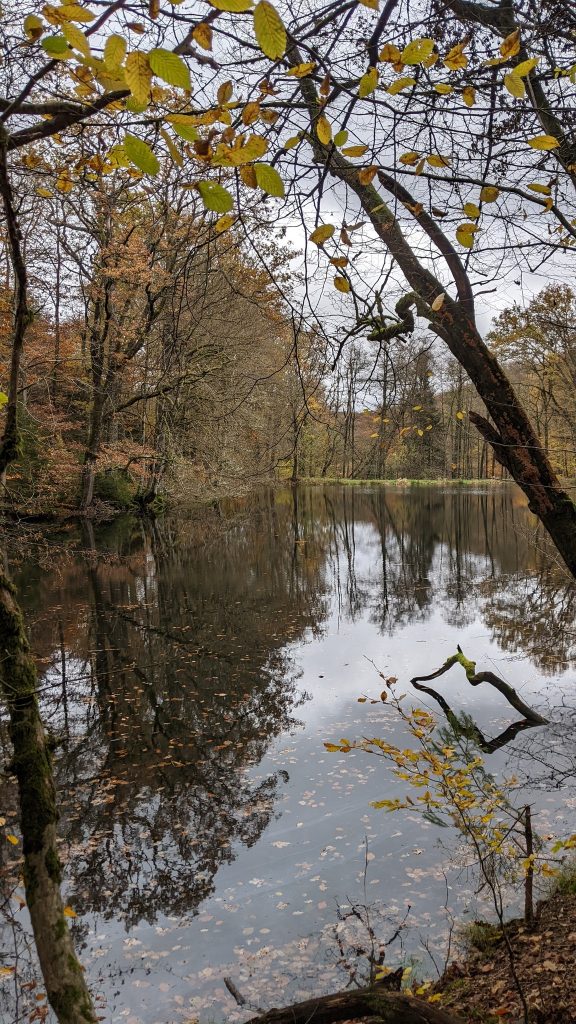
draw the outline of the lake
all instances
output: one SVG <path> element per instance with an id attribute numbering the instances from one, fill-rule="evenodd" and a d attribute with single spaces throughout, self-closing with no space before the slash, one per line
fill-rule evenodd
<path id="1" fill-rule="evenodd" d="M 576 806 L 575 588 L 553 559 L 519 490 L 503 487 L 314 487 L 265 491 L 248 501 L 171 515 L 148 525 L 128 516 L 102 525 L 72 526 L 30 538 L 11 552 L 13 573 L 30 623 L 45 722 L 58 739 L 55 767 L 61 810 L 62 857 L 66 862 L 66 898 L 78 948 L 104 1021 L 132 1024 L 244 1021 L 259 1007 L 265 1008 L 333 989 L 363 975 L 367 949 L 366 916 L 391 968 L 404 961 L 423 976 L 442 968 L 453 927 L 484 910 L 473 871 L 456 833 L 406 811 L 391 814 L 370 807 L 370 801 L 403 795 L 406 787 L 383 761 L 362 752 L 329 753 L 323 743 L 371 735 L 407 744 L 406 727 L 393 708 L 377 702 L 384 677 L 393 676 L 407 703 L 442 713 L 408 681 L 437 669 L 459 644 L 467 656 L 512 684 L 551 724 L 521 732 L 485 758 L 497 778 L 509 771 L 518 779 L 515 802 L 533 802 L 536 829 L 549 836 L 575 831 Z M 17 966 L 17 978 L 1 979 L 1 1021 L 21 1023 L 42 1003 L 19 882 L 17 847 L 2 844 L 1 963 Z M 519 717 L 500 695 L 486 684 L 472 689 L 458 665 L 435 684 L 455 711 L 469 713 L 490 740 Z M 18 836 L 15 792 L 4 779 L 1 806 Z M 229 977 L 254 1008 L 238 1006 L 223 982 Z M 1 718 L 0 737 L 7 757 L 6 719 Z"/>

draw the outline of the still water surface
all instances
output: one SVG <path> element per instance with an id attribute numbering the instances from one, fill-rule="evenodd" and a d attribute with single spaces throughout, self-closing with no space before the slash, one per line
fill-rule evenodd
<path id="1" fill-rule="evenodd" d="M 513 770 L 524 789 L 517 802 L 534 801 L 540 832 L 562 834 L 575 829 L 576 638 L 574 589 L 552 561 L 517 490 L 329 488 L 263 493 L 247 505 L 160 521 L 150 529 L 131 519 L 51 537 L 14 560 L 14 571 L 32 627 L 32 643 L 41 668 L 43 713 L 49 726 L 63 739 L 56 761 L 68 904 L 78 912 L 72 927 L 105 1021 L 137 1024 L 248 1019 L 222 983 L 227 975 L 253 1004 L 265 1008 L 345 984 L 358 963 L 352 950 L 366 941 L 344 918 L 351 903 L 368 904 L 380 942 L 405 925 L 385 956 L 390 967 L 412 958 L 415 969 L 427 973 L 443 963 L 452 919 L 476 914 L 476 881 L 454 834 L 404 812 L 393 815 L 371 809 L 369 801 L 403 794 L 404 788 L 381 761 L 358 752 L 346 756 L 325 751 L 323 741 L 377 734 L 407 744 L 397 715 L 382 704 L 358 703 L 359 695 L 378 696 L 382 687 L 378 672 L 396 677 L 409 705 L 432 706 L 408 684 L 411 676 L 431 672 L 460 646 L 480 667 L 495 670 L 552 719 L 549 726 L 522 732 L 487 759 L 496 775 Z M 18 980 L 3 985 L 2 1021 L 27 1021 L 36 990 L 21 987 L 34 976 L 17 888 L 0 922 L 6 964 L 18 953 Z M 469 712 L 490 739 L 518 717 L 498 693 L 482 686 L 472 690 L 457 667 L 437 684 L 456 711 Z M 6 893 L 19 854 L 3 851 Z M 13 792 L 3 802 L 15 811 Z"/>

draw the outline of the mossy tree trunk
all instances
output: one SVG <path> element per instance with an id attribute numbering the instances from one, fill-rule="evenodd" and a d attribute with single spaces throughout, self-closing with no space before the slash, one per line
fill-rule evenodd
<path id="1" fill-rule="evenodd" d="M 50 750 L 38 707 L 36 668 L 29 648 L 22 614 L 4 565 L 0 563 L 0 694 L 8 707 L 13 755 L 13 770 L 18 782 L 23 849 L 25 894 L 37 951 L 48 999 L 60 1024 L 95 1024 L 96 1016 L 64 912 L 61 890 L 61 868 L 57 846 L 57 808 Z M 14 306 L 8 398 L 4 434 L 0 444 L 0 475 L 17 458 L 20 439 L 18 417 L 18 395 L 21 377 L 21 364 L 26 332 L 30 320 L 27 275 L 13 193 L 7 167 L 7 135 L 0 124 L 0 190 L 14 280 Z"/>

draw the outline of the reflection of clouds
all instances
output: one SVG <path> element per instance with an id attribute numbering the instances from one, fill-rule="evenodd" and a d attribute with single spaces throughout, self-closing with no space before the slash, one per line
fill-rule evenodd
<path id="1" fill-rule="evenodd" d="M 220 523 L 216 539 L 205 526 L 167 520 L 154 526 L 155 535 L 103 534 L 111 561 L 63 559 L 59 581 L 32 562 L 21 570 L 20 584 L 27 582 L 35 650 L 45 661 L 43 706 L 64 743 L 56 760 L 69 856 L 70 899 L 88 913 L 81 921 L 92 978 L 101 966 L 103 985 L 111 992 L 110 978 L 134 979 L 110 1003 L 119 1014 L 129 1007 L 148 1023 L 161 1017 L 166 1000 L 157 984 L 170 986 L 170 997 L 214 1006 L 216 1019 L 232 1019 L 230 997 L 218 980 L 227 972 L 241 983 L 246 965 L 254 972 L 248 990 L 309 993 L 320 985 L 338 986 L 325 961 L 335 901 L 359 890 L 363 863 L 358 840 L 367 832 L 375 858 L 368 884 L 374 897 L 401 910 L 416 900 L 409 950 L 419 951 L 418 928 L 441 949 L 445 887 L 442 871 L 455 862 L 453 843 L 439 850 L 437 829 L 413 816 L 391 818 L 368 807 L 370 800 L 404 793 L 404 783 L 390 778 L 376 759 L 326 753 L 322 741 L 379 734 L 406 746 L 409 739 L 385 707 L 355 702 L 362 692 L 377 697 L 382 687 L 376 669 L 396 677 L 409 703 L 426 704 L 407 681 L 440 666 L 459 642 L 467 655 L 506 678 L 535 707 L 543 703 L 541 672 L 565 666 L 575 653 L 570 634 L 571 598 L 560 581 L 538 571 L 544 558 L 526 539 L 532 520 L 524 507 L 511 509 L 513 491 L 496 488 L 488 494 L 428 489 L 312 488 L 293 496 L 280 491 Z M 566 711 L 546 728 L 516 737 L 508 748 L 491 756 L 491 767 L 535 780 L 529 794 L 539 800 L 550 830 L 573 809 L 574 790 L 557 791 L 557 781 L 576 776 L 569 693 Z M 497 735 L 512 717 L 505 701 L 488 686 L 470 687 L 459 667 L 442 679 L 442 690 L 455 711 L 470 712 L 487 736 Z M 450 901 L 473 899 L 459 881 Z M 549 683 L 550 702 L 557 702 L 557 680 Z M 66 687 L 62 677 L 60 627 L 64 646 Z"/>

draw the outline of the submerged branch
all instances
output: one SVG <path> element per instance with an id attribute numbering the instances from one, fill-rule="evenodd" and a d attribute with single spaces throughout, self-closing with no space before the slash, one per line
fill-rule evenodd
<path id="1" fill-rule="evenodd" d="M 487 682 L 500 692 L 513 707 L 532 725 L 547 724 L 547 720 L 523 701 L 514 688 L 494 673 L 490 671 L 476 672 L 476 663 L 467 659 L 458 645 L 458 653 L 448 658 L 440 668 L 431 674 L 414 677 L 409 681 L 418 689 L 426 689 L 418 684 L 423 681 L 428 681 L 439 677 L 446 673 L 454 664 L 459 663 L 464 667 L 468 681 L 471 685 L 476 686 L 483 682 Z M 447 708 L 452 713 L 447 704 L 445 708 L 439 700 L 445 712 Z M 433 694 L 437 700 L 438 695 Z"/>

